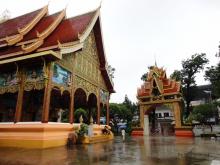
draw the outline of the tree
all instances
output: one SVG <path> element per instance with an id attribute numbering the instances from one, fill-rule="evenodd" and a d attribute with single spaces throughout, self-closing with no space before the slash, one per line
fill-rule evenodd
<path id="1" fill-rule="evenodd" d="M 109 75 L 113 80 L 114 76 L 115 68 L 114 68 L 110 65 L 108 65 L 107 70 L 109 74 Z"/>
<path id="2" fill-rule="evenodd" d="M 146 81 L 147 79 L 148 73 L 146 73 L 142 75 L 141 78 L 142 81 Z"/>
<path id="3" fill-rule="evenodd" d="M 176 80 L 176 81 L 180 81 L 182 84 L 182 78 L 181 71 L 177 70 L 173 70 L 175 71 L 170 75 L 170 78 Z"/>
<path id="4" fill-rule="evenodd" d="M 220 62 L 215 66 L 208 67 L 206 72 L 205 73 L 205 79 L 210 81 L 210 82 L 212 86 L 212 92 L 216 97 L 220 97 Z M 220 57 L 220 50 L 218 55 L 215 55 L 219 57 Z M 220 49 L 220 46 L 219 47 Z"/>
<path id="5" fill-rule="evenodd" d="M 117 123 L 121 121 L 120 120 L 126 121 L 127 123 L 127 127 L 126 132 L 131 132 L 131 128 L 133 116 L 137 114 L 137 111 L 138 109 L 136 104 L 131 102 L 128 97 L 129 96 L 125 95 L 125 98 L 123 102 L 121 103 L 110 103 L 110 117 L 113 118 L 114 128 L 115 132 L 117 132 Z"/>
<path id="6" fill-rule="evenodd" d="M 203 67 L 210 61 L 206 58 L 206 54 L 204 53 L 200 53 L 202 54 L 195 54 L 191 56 L 192 57 L 182 61 L 182 69 L 179 71 L 175 70 L 171 77 L 175 77 L 175 78 L 180 80 L 182 84 L 183 89 L 183 93 L 186 103 L 186 118 L 189 114 L 191 109 L 190 108 L 190 102 L 193 100 L 195 92 L 196 86 L 195 78 L 197 73 L 198 73 L 205 68 Z"/>
<path id="7" fill-rule="evenodd" d="M 9 9 L 8 11 L 7 9 L 2 12 L 4 13 L 1 13 L 0 18 L 0 23 L 1 23 L 9 19 L 10 18 L 10 14 Z"/>
<path id="8" fill-rule="evenodd" d="M 194 108 L 192 112 L 192 118 L 197 121 L 198 121 L 203 124 L 206 124 L 207 123 L 209 119 L 214 117 L 215 119 L 218 115 L 218 112 L 216 106 L 214 104 L 208 103 L 210 104 L 205 104 L 199 105 L 195 107 Z"/>

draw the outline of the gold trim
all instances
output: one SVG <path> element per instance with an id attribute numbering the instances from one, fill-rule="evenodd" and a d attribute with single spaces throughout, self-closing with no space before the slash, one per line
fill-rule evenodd
<path id="1" fill-rule="evenodd" d="M 17 52 L 6 54 L 8 55 L 4 55 L 0 56 L 0 61 L 1 59 L 10 58 L 8 57 L 19 55 L 23 53 L 22 51 L 17 51 Z"/>
<path id="2" fill-rule="evenodd" d="M 59 24 L 63 19 L 64 18 L 66 14 L 66 10 L 64 9 L 59 15 L 55 21 L 46 29 L 41 33 L 38 33 L 37 36 L 39 38 L 43 38 L 43 39 L 50 35 Z"/>
<path id="3" fill-rule="evenodd" d="M 16 46 L 19 46 L 32 43 L 37 41 L 36 37 L 35 39 L 33 39 L 21 42 L 17 43 Z"/>
<path id="4" fill-rule="evenodd" d="M 28 33 L 42 18 L 48 11 L 48 5 L 44 7 L 32 21 L 23 28 L 22 29 L 18 29 L 19 34 L 14 35 L 12 38 L 10 38 L 6 37 L 6 40 L 9 46 L 13 45 L 22 40 L 24 35 Z"/>
<path id="5" fill-rule="evenodd" d="M 62 55 L 58 53 L 53 52 L 55 51 L 50 50 L 49 51 L 41 52 L 28 55 L 23 56 L 10 59 L 8 59 L 0 61 L 0 64 L 4 64 L 12 62 L 20 61 L 26 59 L 28 59 L 41 56 L 52 55 L 57 58 L 60 59 L 62 59 Z"/>
<path id="6" fill-rule="evenodd" d="M 23 53 L 29 53 L 35 50 L 43 44 L 43 40 L 39 40 L 33 43 L 28 45 L 29 46 L 22 45 L 21 47 L 23 51 Z"/>
<path id="7" fill-rule="evenodd" d="M 84 42 L 84 41 L 88 36 L 92 30 L 99 16 L 100 12 L 100 8 L 99 7 L 96 11 L 95 15 L 93 16 L 92 20 L 85 29 L 82 34 L 78 34 L 78 39 L 79 37 L 80 42 Z"/>
<path id="8" fill-rule="evenodd" d="M 66 14 L 65 15 L 66 11 L 67 10 L 63 10 L 52 24 L 46 29 L 41 33 L 37 33 L 38 40 L 35 42 L 31 44 L 27 45 L 22 45 L 22 49 L 24 52 L 25 53 L 29 53 L 35 50 L 41 46 L 44 42 L 43 42 L 45 38 L 49 36 L 60 23 L 62 21 Z"/>
<path id="9" fill-rule="evenodd" d="M 23 35 L 21 34 L 17 34 L 15 35 L 13 36 L 15 37 L 8 39 L 7 37 L 6 39 L 7 45 L 11 46 L 12 45 L 13 45 L 18 42 L 22 40 L 23 39 Z"/>
<path id="10" fill-rule="evenodd" d="M 178 98 L 176 99 L 171 99 L 167 100 L 169 99 L 165 100 L 157 100 L 149 102 L 145 102 L 139 101 L 139 105 L 150 105 L 162 103 L 164 104 L 169 103 L 177 102 L 181 102 L 182 98 Z"/>

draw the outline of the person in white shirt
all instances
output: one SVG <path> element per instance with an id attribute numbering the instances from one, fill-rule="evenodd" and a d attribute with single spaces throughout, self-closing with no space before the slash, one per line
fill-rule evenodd
<path id="1" fill-rule="evenodd" d="M 125 141 L 125 130 L 123 129 L 121 130 L 123 141 Z"/>

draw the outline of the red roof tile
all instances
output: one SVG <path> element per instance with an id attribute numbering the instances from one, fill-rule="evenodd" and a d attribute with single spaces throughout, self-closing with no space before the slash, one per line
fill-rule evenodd
<path id="1" fill-rule="evenodd" d="M 161 70 L 161 72 L 158 72 L 158 77 L 154 77 L 161 80 L 162 80 L 163 90 L 164 91 L 160 94 L 166 94 L 180 92 L 179 90 L 180 88 L 179 89 L 180 84 L 174 80 L 169 79 L 165 76 L 163 75 L 167 75 L 166 74 L 164 70 Z M 153 83 L 150 83 L 154 80 L 151 78 L 148 78 L 146 82 L 144 82 L 144 86 L 143 84 L 140 90 L 139 89 L 137 95 L 139 96 L 137 97 L 144 96 L 151 96 L 150 89 L 154 88 L 153 87 Z M 151 77 L 152 77 L 153 74 L 155 70 L 159 70 L 159 68 L 155 67 L 154 66 L 152 71 L 151 69 L 148 75 Z"/>
<path id="2" fill-rule="evenodd" d="M 37 32 L 41 33 L 42 32 L 50 26 L 53 22 L 54 21 L 55 21 L 57 17 L 61 12 L 58 12 L 52 15 L 47 16 L 42 18 L 32 30 L 27 34 L 26 34 L 21 42 L 34 39 L 37 38 Z"/>
<path id="3" fill-rule="evenodd" d="M 18 34 L 18 28 L 20 28 L 20 29 L 24 27 L 36 17 L 40 12 L 43 8 L 40 9 L 35 11 L 34 11 L 18 17 L 11 19 L 8 20 L 0 24 L 0 38 L 6 38 L 4 37 L 9 36 L 13 35 Z"/>
<path id="4" fill-rule="evenodd" d="M 80 34 L 84 32 L 88 25 L 91 21 L 95 13 L 96 12 L 93 12 L 79 16 L 63 20 L 50 36 L 45 40 L 43 45 L 39 48 L 44 48 L 50 46 L 57 45 L 57 41 L 59 40 L 61 44 L 78 40 L 78 34 Z"/>
<path id="5" fill-rule="evenodd" d="M 45 48 L 45 47 L 57 45 L 57 42 L 59 39 L 60 43 L 65 43 L 74 41 L 78 40 L 78 34 L 79 34 L 83 33 L 86 28 L 91 21 L 95 13 L 96 12 L 92 12 L 83 15 L 63 20 L 53 32 L 45 39 L 44 44 L 39 48 Z M 60 13 L 61 12 L 45 17 L 27 34 L 21 42 L 33 39 L 37 37 L 36 35 L 36 31 L 41 32 L 47 28 L 56 18 Z M 21 50 L 21 46 L 12 46 L 8 47 L 0 48 L 0 56 L 3 56 L 12 53 L 14 53 Z"/>

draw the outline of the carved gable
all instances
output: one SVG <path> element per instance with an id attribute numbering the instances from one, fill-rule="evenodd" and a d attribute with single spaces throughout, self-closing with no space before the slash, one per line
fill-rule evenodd
<path id="1" fill-rule="evenodd" d="M 74 69 L 76 76 L 80 77 L 89 82 L 93 84 L 98 87 L 98 86 L 105 90 L 107 90 L 104 79 L 102 77 L 100 69 L 100 64 L 98 56 L 98 53 L 95 40 L 94 32 L 92 31 L 86 40 L 85 39 L 84 45 L 82 50 L 75 53 L 74 65 Z"/>

